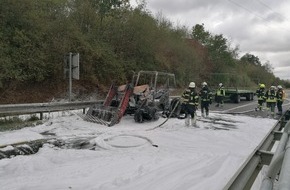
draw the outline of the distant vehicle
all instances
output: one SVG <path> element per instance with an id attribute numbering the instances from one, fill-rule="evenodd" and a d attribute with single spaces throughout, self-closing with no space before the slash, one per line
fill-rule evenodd
<path id="1" fill-rule="evenodd" d="M 254 99 L 255 91 L 243 89 L 235 88 L 225 88 L 225 93 L 226 99 L 228 99 L 233 102 L 236 103 L 240 103 L 242 97 L 243 97 L 248 101 L 252 101 Z"/>
<path id="2" fill-rule="evenodd" d="M 245 86 L 247 86 L 243 81 L 243 79 L 235 74 L 225 73 L 212 73 L 213 81 L 216 81 L 220 83 L 220 82 L 224 84 L 225 94 L 225 101 L 229 100 L 230 101 L 236 103 L 240 103 L 241 99 L 241 98 L 245 98 L 245 100 L 250 101 L 252 101 L 254 98 L 256 92 L 248 87 Z M 239 85 L 238 81 L 243 84 L 244 87 L 237 86 Z"/>

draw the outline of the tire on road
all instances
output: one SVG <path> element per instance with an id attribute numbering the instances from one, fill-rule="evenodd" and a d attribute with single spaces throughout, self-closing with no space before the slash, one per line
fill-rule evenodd
<path id="1" fill-rule="evenodd" d="M 240 103 L 240 94 L 237 94 L 233 97 L 235 97 L 234 100 L 235 103 Z"/>

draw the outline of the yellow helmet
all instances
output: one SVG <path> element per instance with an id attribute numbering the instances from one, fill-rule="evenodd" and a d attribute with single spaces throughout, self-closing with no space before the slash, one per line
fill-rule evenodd
<path id="1" fill-rule="evenodd" d="M 260 88 L 265 88 L 265 84 L 260 84 Z"/>

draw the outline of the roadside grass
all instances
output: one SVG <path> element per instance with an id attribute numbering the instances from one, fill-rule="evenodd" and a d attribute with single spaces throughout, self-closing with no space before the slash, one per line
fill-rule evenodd
<path id="1" fill-rule="evenodd" d="M 28 118 L 24 119 L 23 119 L 17 116 L 9 117 L 4 117 L 0 118 L 0 132 L 7 131 L 16 130 L 27 127 L 32 127 L 43 123 L 42 122 L 36 115 L 33 115 Z"/>

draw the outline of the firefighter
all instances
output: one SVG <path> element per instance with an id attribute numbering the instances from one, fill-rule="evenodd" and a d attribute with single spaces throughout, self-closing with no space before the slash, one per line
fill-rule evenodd
<path id="1" fill-rule="evenodd" d="M 184 110 L 185 114 L 185 124 L 186 126 L 190 126 L 197 127 L 196 122 L 196 112 L 198 104 L 199 98 L 198 94 L 196 91 L 196 86 L 194 82 L 190 82 L 189 86 L 188 87 L 183 93 L 181 97 L 181 109 Z"/>
<path id="2" fill-rule="evenodd" d="M 283 86 L 279 85 L 277 87 L 278 89 L 276 95 L 277 101 L 277 105 L 278 113 L 276 114 L 281 115 L 282 115 L 282 105 L 285 98 L 285 92 L 282 87 Z"/>
<path id="3" fill-rule="evenodd" d="M 217 102 L 216 107 L 223 107 L 224 102 L 225 92 L 224 87 L 222 83 L 219 83 L 219 86 L 216 93 L 216 100 Z"/>
<path id="4" fill-rule="evenodd" d="M 275 108 L 277 100 L 275 86 L 271 86 L 268 91 L 267 91 L 265 95 L 266 99 L 266 103 L 268 114 L 269 116 L 271 114 L 272 117 L 276 116 L 275 115 Z M 269 113 L 270 111 L 270 114 Z"/>
<path id="5" fill-rule="evenodd" d="M 256 93 L 258 100 L 258 104 L 256 108 L 255 107 L 255 111 L 261 110 L 259 111 L 261 111 L 263 107 L 263 105 L 266 99 L 265 92 L 265 84 L 260 84 L 259 87 L 259 89 L 257 89 Z"/>
<path id="6" fill-rule="evenodd" d="M 207 118 L 209 115 L 209 106 L 212 102 L 212 92 L 210 91 L 206 82 L 203 82 L 202 84 L 202 88 L 199 93 L 199 94 L 201 101 L 201 111 L 202 117 L 206 116 Z M 204 109 L 205 111 L 205 116 L 204 113 Z"/>

